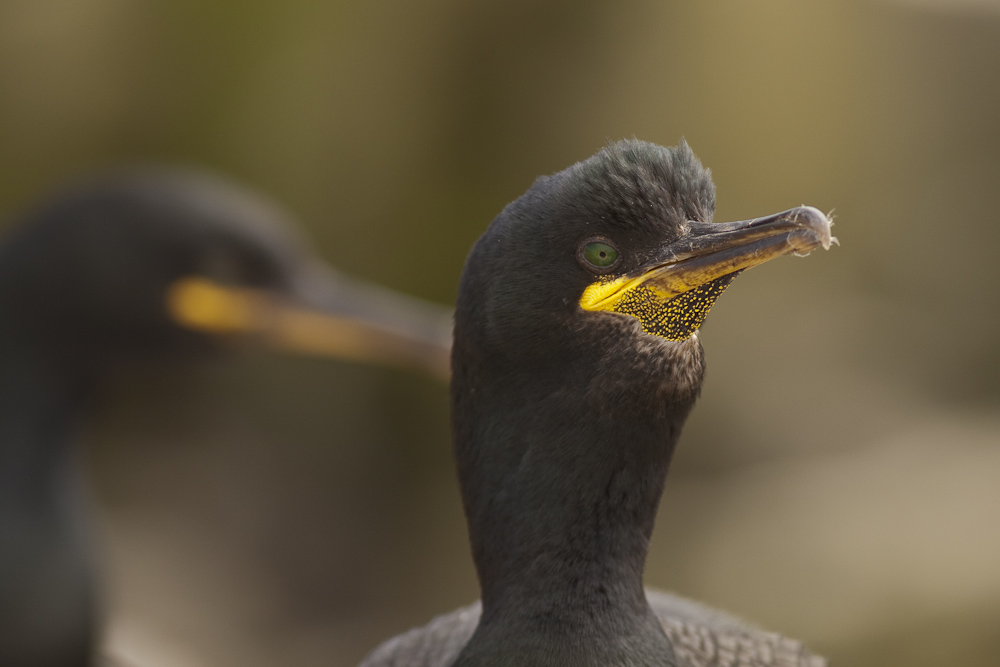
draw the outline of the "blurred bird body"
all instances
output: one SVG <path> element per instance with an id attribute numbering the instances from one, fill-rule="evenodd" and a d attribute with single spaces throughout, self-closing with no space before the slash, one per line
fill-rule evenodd
<path id="1" fill-rule="evenodd" d="M 156 358 L 199 359 L 251 341 L 312 354 L 413 367 L 444 377 L 450 342 L 450 310 L 338 276 L 313 258 L 280 211 L 248 192 L 208 176 L 174 171 L 155 171 L 122 175 L 65 192 L 30 215 L 0 244 L 0 665 L 15 667 L 66 667 L 93 664 L 100 620 L 93 549 L 87 528 L 85 495 L 73 440 L 88 403 L 103 377 L 119 366 Z"/>
<path id="2" fill-rule="evenodd" d="M 802 207 L 764 218 L 731 223 L 711 223 L 715 200 L 712 180 L 685 143 L 671 150 L 635 140 L 613 144 L 594 156 L 555 175 L 538 179 L 525 195 L 508 205 L 474 246 L 467 261 L 459 293 L 452 360 L 452 415 L 459 479 L 483 601 L 388 641 L 362 662 L 363 667 L 623 666 L 694 667 L 826 664 L 796 642 L 770 634 L 681 598 L 643 590 L 642 573 L 654 520 L 672 453 L 683 425 L 700 392 L 706 366 L 696 331 L 719 295 L 741 271 L 783 254 L 802 254 L 830 244 L 829 221 L 816 209 Z"/>

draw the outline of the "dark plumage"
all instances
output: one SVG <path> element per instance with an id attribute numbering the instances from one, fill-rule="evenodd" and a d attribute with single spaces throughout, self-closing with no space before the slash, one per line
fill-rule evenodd
<path id="1" fill-rule="evenodd" d="M 713 225 L 714 185 L 685 142 L 672 148 L 624 140 L 553 176 L 543 177 L 496 218 L 469 254 L 459 291 L 452 362 L 452 406 L 455 454 L 474 558 L 482 590 L 482 605 L 459 611 L 387 642 L 362 662 L 364 667 L 608 666 L 822 665 L 798 644 L 758 630 L 687 600 L 643 590 L 642 573 L 654 520 L 673 449 L 702 384 L 706 364 L 696 330 L 717 296 L 739 272 L 777 255 L 830 246 L 829 221 L 818 210 L 805 207 L 752 221 Z"/>
<path id="2" fill-rule="evenodd" d="M 450 347 L 450 311 L 370 285 L 347 281 L 328 270 L 310 255 L 280 211 L 248 192 L 208 176 L 174 171 L 154 171 L 108 178 L 61 193 L 27 215 L 0 245 L 0 638 L 0 665 L 16 667 L 64 667 L 93 664 L 99 618 L 93 561 L 73 440 L 90 398 L 104 376 L 119 365 L 156 357 L 206 357 L 247 337 L 301 350 L 413 365 L 436 372 Z"/>

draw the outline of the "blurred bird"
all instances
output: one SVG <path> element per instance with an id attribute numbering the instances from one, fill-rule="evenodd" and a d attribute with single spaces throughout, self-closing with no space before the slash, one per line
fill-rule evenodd
<path id="1" fill-rule="evenodd" d="M 553 176 L 539 178 L 527 193 L 506 207 L 472 249 L 463 274 L 456 313 L 452 369 L 452 415 L 458 473 L 483 600 L 388 641 L 367 657 L 362 667 L 616 666 L 748 667 L 825 665 L 802 646 L 685 599 L 643 589 L 642 573 L 659 500 L 676 441 L 701 388 L 706 366 L 697 331 L 716 299 L 740 272 L 777 256 L 830 246 L 829 219 L 815 208 L 801 207 L 759 219 L 712 224 L 716 193 L 710 177 L 685 142 L 671 149 L 637 141 L 622 141 Z"/>
<path id="2" fill-rule="evenodd" d="M 82 486 L 72 440 L 99 381 L 117 366 L 155 358 L 200 358 L 254 341 L 306 353 L 414 368 L 446 379 L 451 336 L 451 310 L 337 275 L 308 252 L 284 214 L 255 194 L 205 174 L 166 169 L 121 174 L 81 185 L 52 198 L 25 217 L 0 246 L 0 665 L 7 667 L 65 667 L 92 665 L 100 622 L 99 601 Z"/>

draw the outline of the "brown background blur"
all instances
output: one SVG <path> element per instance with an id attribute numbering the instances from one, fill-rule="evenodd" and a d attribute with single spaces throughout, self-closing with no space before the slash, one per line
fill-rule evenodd
<path id="1" fill-rule="evenodd" d="M 839 249 L 772 263 L 741 278 L 722 298 L 702 332 L 711 370 L 669 480 L 647 569 L 647 583 L 703 600 L 805 641 L 839 666 L 996 666 L 1000 660 L 1000 8 L 998 0 L 691 2 L 378 0 L 0 0 L 0 212 L 11 215 L 63 179 L 122 161 L 169 161 L 202 165 L 227 173 L 273 196 L 299 217 L 323 256 L 346 272 L 451 304 L 466 250 L 497 212 L 541 174 L 557 171 L 623 136 L 674 144 L 683 135 L 716 177 L 719 221 L 770 213 L 804 203 L 835 211 Z M 353 666 L 378 641 L 478 596 L 450 460 L 446 391 L 440 383 L 407 374 L 261 353 L 201 367 L 147 369 L 111 381 L 84 435 L 108 566 L 111 646 L 143 667 Z"/>

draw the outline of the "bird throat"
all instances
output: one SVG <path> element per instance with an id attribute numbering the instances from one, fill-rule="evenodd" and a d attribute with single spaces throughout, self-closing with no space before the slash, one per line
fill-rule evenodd
<path id="1" fill-rule="evenodd" d="M 716 300 L 741 272 L 735 272 L 716 279 L 667 300 L 652 286 L 646 283 L 640 284 L 626 291 L 613 307 L 612 312 L 632 316 L 639 320 L 645 333 L 673 341 L 685 340 L 691 337 L 703 323 Z"/>

